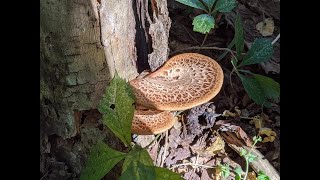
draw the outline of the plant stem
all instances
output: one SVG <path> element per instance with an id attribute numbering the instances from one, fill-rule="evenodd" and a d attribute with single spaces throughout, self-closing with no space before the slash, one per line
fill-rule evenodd
<path id="1" fill-rule="evenodd" d="M 244 180 L 246 180 L 249 168 L 249 163 L 248 158 L 245 158 L 246 162 L 246 168 L 245 173 Z"/>
<path id="2" fill-rule="evenodd" d="M 206 34 L 200 47 L 198 53 L 202 48 L 202 47 L 204 44 L 207 38 L 209 33 L 206 33 Z"/>

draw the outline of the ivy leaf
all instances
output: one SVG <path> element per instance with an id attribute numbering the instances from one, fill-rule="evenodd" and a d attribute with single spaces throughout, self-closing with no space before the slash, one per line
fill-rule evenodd
<path id="1" fill-rule="evenodd" d="M 240 15 L 238 14 L 237 14 L 235 22 L 235 43 L 237 55 L 237 59 L 240 59 L 241 55 L 242 51 L 243 53 L 244 45 L 244 35 L 243 26 Z"/>
<path id="2" fill-rule="evenodd" d="M 203 0 L 203 1 L 208 7 L 210 11 L 213 6 L 216 0 Z"/>
<path id="3" fill-rule="evenodd" d="M 209 32 L 210 32 L 211 29 L 214 28 L 215 22 L 214 18 L 211 16 L 207 14 L 203 14 L 196 16 L 193 20 L 193 24 L 192 22 L 193 27 L 193 31 L 198 32 L 205 34 Z"/>
<path id="4" fill-rule="evenodd" d="M 239 64 L 238 68 L 239 67 L 246 65 L 256 64 L 264 62 L 268 60 L 272 57 L 273 52 L 273 48 L 271 40 L 263 38 L 259 39 L 257 39 L 253 42 L 252 46 L 243 59 L 243 61 Z"/>
<path id="5" fill-rule="evenodd" d="M 183 180 L 183 178 L 178 174 L 169 170 L 169 169 L 159 167 L 155 167 L 156 176 L 156 180 Z"/>
<path id="6" fill-rule="evenodd" d="M 234 0 L 218 0 L 215 6 L 215 10 L 217 11 L 226 13 L 227 12 L 231 12 L 234 7 L 235 9 L 236 5 L 236 1 Z"/>
<path id="7" fill-rule="evenodd" d="M 191 7 L 204 10 L 205 11 L 207 11 L 207 9 L 200 1 L 196 0 L 175 0 L 178 2 Z"/>
<path id="8" fill-rule="evenodd" d="M 80 176 L 80 180 L 98 180 L 103 178 L 116 164 L 124 158 L 125 158 L 126 154 L 112 149 L 106 145 L 106 144 L 101 141 L 99 141 L 92 149 L 90 153 L 85 167 L 82 171 Z"/>
<path id="9" fill-rule="evenodd" d="M 130 147 L 131 139 L 131 128 L 134 111 L 134 96 L 131 88 L 125 80 L 119 77 L 117 72 L 109 85 L 106 89 L 105 94 L 103 98 L 100 102 L 99 109 L 103 116 L 103 120 L 104 124 L 108 126 L 113 133 L 125 144 Z"/>
<path id="10" fill-rule="evenodd" d="M 122 174 L 120 178 L 120 180 L 143 180 L 156 179 L 156 173 L 154 165 L 152 160 L 146 149 L 144 149 L 137 145 L 135 145 L 131 151 L 130 151 L 125 160 L 123 166 Z"/>

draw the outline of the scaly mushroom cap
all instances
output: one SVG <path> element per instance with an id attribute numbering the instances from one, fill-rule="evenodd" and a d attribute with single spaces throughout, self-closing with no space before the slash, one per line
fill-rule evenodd
<path id="1" fill-rule="evenodd" d="M 174 124 L 174 114 L 168 111 L 162 111 L 151 109 L 149 109 L 139 106 L 135 110 L 133 119 L 132 124 L 131 132 L 135 134 L 144 135 L 149 135 L 161 133 L 171 128 Z"/>
<path id="2" fill-rule="evenodd" d="M 189 109 L 202 104 L 210 100 L 217 95 L 221 88 L 223 83 L 223 72 L 221 67 L 215 60 L 203 55 L 195 53 L 186 53 L 178 55 L 171 58 L 161 67 L 157 70 L 142 78 L 138 78 L 130 81 L 130 84 L 136 97 L 136 103 L 143 106 L 154 109 L 161 110 L 176 111 Z"/>

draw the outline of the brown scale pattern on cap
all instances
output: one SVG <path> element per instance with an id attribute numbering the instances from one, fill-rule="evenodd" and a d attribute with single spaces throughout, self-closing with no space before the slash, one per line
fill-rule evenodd
<path id="1" fill-rule="evenodd" d="M 142 135 L 149 135 L 161 133 L 172 127 L 174 123 L 174 114 L 169 111 L 162 111 L 151 109 L 147 109 L 140 106 L 140 107 L 135 109 L 134 117 L 132 123 L 132 127 L 131 129 L 132 133 Z"/>
<path id="2" fill-rule="evenodd" d="M 157 70 L 142 78 L 130 81 L 134 93 L 136 97 L 136 103 L 152 109 L 174 111 L 189 109 L 204 103 L 208 101 L 217 95 L 221 88 L 223 83 L 223 72 L 221 67 L 215 60 L 203 55 L 195 53 L 185 53 L 183 54 L 177 55 L 171 58 L 161 67 Z"/>

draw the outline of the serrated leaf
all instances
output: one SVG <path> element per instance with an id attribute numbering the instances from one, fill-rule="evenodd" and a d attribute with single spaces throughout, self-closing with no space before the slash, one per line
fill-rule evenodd
<path id="1" fill-rule="evenodd" d="M 128 146 L 130 146 L 131 138 L 131 128 L 134 111 L 134 96 L 131 88 L 126 81 L 121 78 L 116 74 L 106 89 L 103 99 L 100 101 L 99 110 L 103 116 L 103 120 L 104 124 L 108 126 L 113 133 L 124 143 Z"/>
<path id="2" fill-rule="evenodd" d="M 139 146 L 135 145 L 134 147 L 127 156 L 124 162 L 123 167 L 122 174 L 120 178 L 120 180 L 143 180 L 156 179 L 156 174 L 154 165 L 152 160 L 146 149 L 144 149 Z"/>
<path id="3" fill-rule="evenodd" d="M 180 174 L 173 172 L 168 169 L 159 167 L 155 167 L 156 176 L 156 180 L 183 180 L 183 179 Z"/>
<path id="4" fill-rule="evenodd" d="M 234 0 L 218 0 L 215 6 L 215 10 L 221 12 L 231 12 L 233 8 L 237 7 L 236 6 L 236 1 Z"/>
<path id="5" fill-rule="evenodd" d="M 270 101 L 269 103 L 266 96 L 264 93 L 264 88 L 263 90 L 259 82 L 259 81 L 252 77 L 246 77 L 240 74 L 241 75 L 239 75 L 245 90 L 250 98 L 255 102 L 258 104 L 263 105 L 267 106 L 265 107 L 270 107 Z"/>
<path id="6" fill-rule="evenodd" d="M 259 171 L 258 174 L 257 180 L 270 180 L 270 178 L 266 175 L 265 174 L 263 171 Z"/>
<path id="7" fill-rule="evenodd" d="M 216 0 L 203 0 L 203 1 L 208 7 L 210 11 L 211 9 L 212 8 L 214 3 L 215 3 Z"/>
<path id="8" fill-rule="evenodd" d="M 193 24 L 192 22 L 193 27 L 193 31 L 198 32 L 205 34 L 209 32 L 210 32 L 211 29 L 214 28 L 215 22 L 214 18 L 211 16 L 207 14 L 203 14 L 196 16 L 193 20 Z"/>
<path id="9" fill-rule="evenodd" d="M 204 10 L 207 11 L 207 9 L 200 1 L 196 0 L 175 0 L 178 2 L 191 7 Z"/>
<path id="10" fill-rule="evenodd" d="M 276 101 L 279 97 L 280 95 L 280 87 L 279 83 L 268 77 L 257 74 L 254 74 L 254 78 L 259 82 L 261 86 L 264 90 L 264 92 L 267 98 L 271 99 Z"/>
<path id="11" fill-rule="evenodd" d="M 104 143 L 100 141 L 94 146 L 93 147 L 90 153 L 84 169 L 82 171 L 80 176 L 80 180 L 99 180 L 103 178 L 116 164 L 124 158 L 125 158 L 126 154 L 112 149 L 109 147 Z"/>
<path id="12" fill-rule="evenodd" d="M 273 53 L 273 48 L 271 40 L 263 38 L 259 39 L 256 39 L 253 43 L 250 49 L 247 53 L 243 59 L 243 61 L 239 64 L 238 68 L 239 67 L 246 65 L 256 64 L 261 63 L 267 61 L 272 57 Z"/>
<path id="13" fill-rule="evenodd" d="M 235 43 L 237 55 L 237 59 L 240 59 L 241 55 L 242 51 L 243 53 L 244 45 L 244 35 L 243 26 L 241 18 L 239 14 L 237 14 L 235 22 Z"/>

